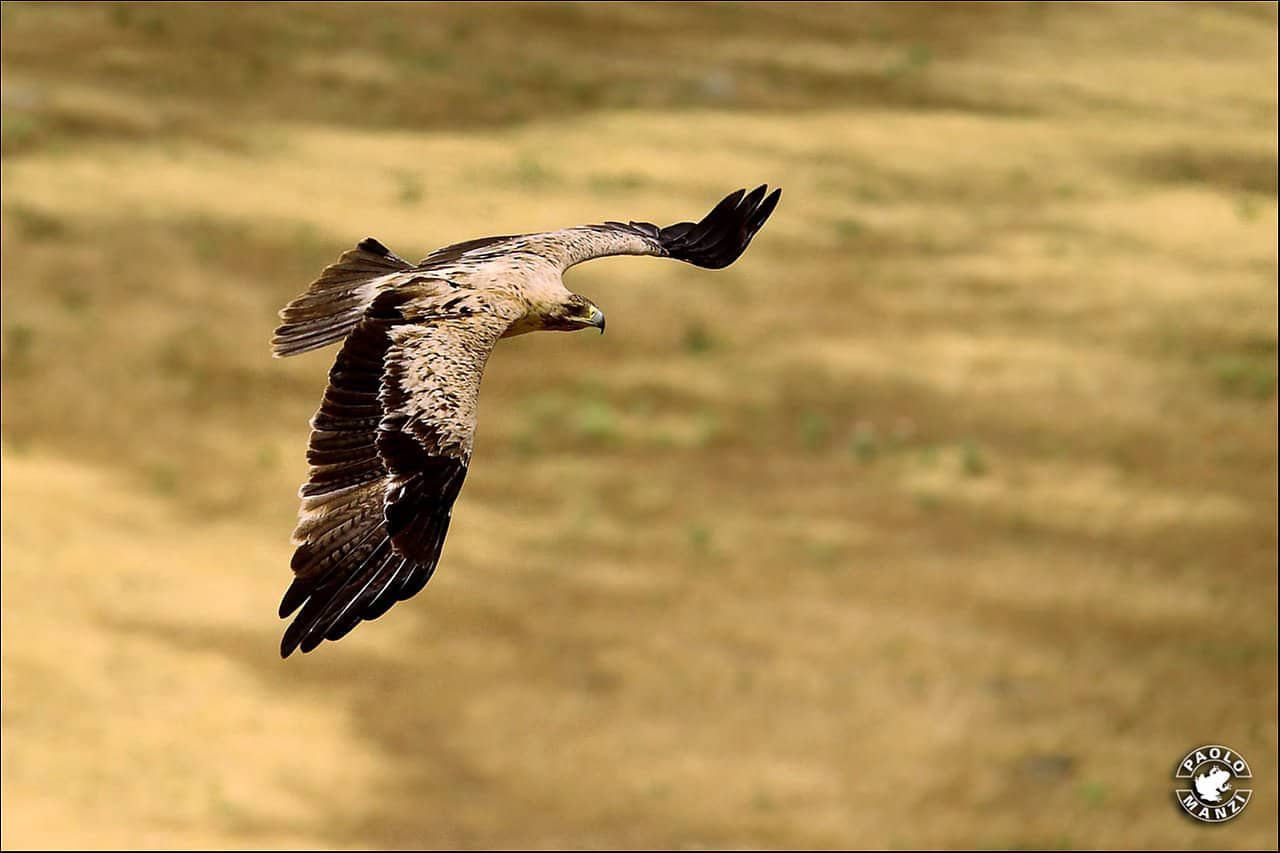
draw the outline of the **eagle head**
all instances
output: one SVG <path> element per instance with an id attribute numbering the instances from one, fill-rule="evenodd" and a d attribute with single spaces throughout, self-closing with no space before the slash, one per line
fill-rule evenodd
<path id="1" fill-rule="evenodd" d="M 547 330 L 564 331 L 574 331 L 588 327 L 598 328 L 603 335 L 605 328 L 605 314 L 588 299 L 578 294 L 570 294 L 567 298 L 551 306 L 543 315 L 543 328 Z"/>

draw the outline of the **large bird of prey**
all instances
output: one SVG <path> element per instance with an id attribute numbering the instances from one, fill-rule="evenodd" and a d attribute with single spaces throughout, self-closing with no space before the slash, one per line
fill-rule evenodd
<path id="1" fill-rule="evenodd" d="M 572 331 L 589 327 L 604 331 L 605 315 L 587 299 L 564 288 L 562 272 L 583 261 L 614 255 L 643 255 L 671 258 L 711 269 L 725 268 L 739 258 L 776 206 L 782 191 L 761 188 L 731 193 L 698 223 L 684 222 L 662 228 L 646 222 L 609 222 L 535 234 L 484 238 L 442 247 L 415 266 L 368 237 L 326 269 L 307 291 L 284 308 L 272 342 L 276 357 L 291 356 L 343 340 L 319 408 L 311 423 L 308 481 L 300 488 L 301 506 L 293 540 L 297 547 L 291 563 L 295 576 L 279 606 L 281 619 L 298 612 L 282 638 L 281 657 L 341 638 L 363 620 L 373 620 L 422 589 L 436 568 L 455 502 L 471 459 L 479 384 L 489 353 L 500 338 L 541 330 Z"/>

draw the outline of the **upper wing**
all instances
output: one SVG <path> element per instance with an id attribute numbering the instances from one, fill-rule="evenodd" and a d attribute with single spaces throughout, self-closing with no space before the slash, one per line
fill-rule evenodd
<path id="1" fill-rule="evenodd" d="M 448 245 L 435 250 L 418 264 L 418 268 L 428 268 L 447 265 L 469 257 L 490 252 L 499 253 L 507 242 L 520 239 L 522 235 L 500 235 L 474 239 Z"/>
<path id="2" fill-rule="evenodd" d="M 295 578 L 281 601 L 282 618 L 301 608 L 282 639 L 281 652 L 286 658 L 296 647 L 307 653 L 324 640 L 340 639 L 361 621 L 374 619 L 423 588 L 437 565 L 455 501 L 469 465 L 480 379 L 489 353 L 510 319 L 456 299 L 445 303 L 423 323 L 406 321 L 403 292 L 381 293 L 345 343 L 333 367 L 320 410 L 315 417 L 308 454 L 312 474 L 300 492 L 303 502 L 294 539 L 298 546 L 292 562 Z"/>
<path id="3" fill-rule="evenodd" d="M 614 255 L 644 255 L 669 257 L 713 270 L 727 267 L 739 258 L 776 207 L 781 196 L 781 188 L 771 191 L 763 184 L 750 192 L 740 189 L 728 195 L 698 222 L 681 222 L 665 227 L 646 222 L 609 222 L 532 234 L 488 237 L 454 244 L 437 250 L 421 261 L 415 270 L 436 271 L 456 264 L 470 265 L 503 255 L 525 252 L 540 255 L 558 265 L 563 270 L 587 260 Z"/>

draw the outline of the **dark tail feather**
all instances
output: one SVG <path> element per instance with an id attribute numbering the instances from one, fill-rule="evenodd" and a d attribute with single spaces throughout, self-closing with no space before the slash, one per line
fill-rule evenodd
<path id="1" fill-rule="evenodd" d="M 273 354 L 277 357 L 289 356 L 315 349 L 340 340 L 354 328 L 377 294 L 373 287 L 366 287 L 372 280 L 388 274 L 413 269 L 412 265 L 397 256 L 375 239 L 367 237 L 353 249 L 344 253 L 337 262 L 327 267 L 305 293 L 292 301 L 279 314 L 285 322 L 276 329 L 272 340 Z"/>

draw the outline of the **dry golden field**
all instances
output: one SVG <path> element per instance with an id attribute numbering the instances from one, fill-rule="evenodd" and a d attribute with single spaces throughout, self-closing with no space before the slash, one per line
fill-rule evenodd
<path id="1" fill-rule="evenodd" d="M 573 5 L 26 4 L 3 3 L 3 844 L 4 848 L 555 847 L 1271 847 L 1277 846 L 1277 4 Z M 766 182 L 786 188 L 780 207 L 743 259 L 719 274 L 653 258 L 598 261 L 568 276 L 609 314 L 608 335 L 532 335 L 501 343 L 487 370 L 476 451 L 438 574 L 424 592 L 338 642 L 282 662 L 276 653 L 307 430 L 333 351 L 276 362 L 267 344 L 279 308 L 345 248 L 371 234 L 411 260 L 453 240 L 621 218 L 667 222 L 701 216 L 726 191 Z M 1187 749 L 1217 741 L 1251 760 L 1255 800 L 1238 820 L 1197 826 L 1175 806 L 1173 767 Z"/>

